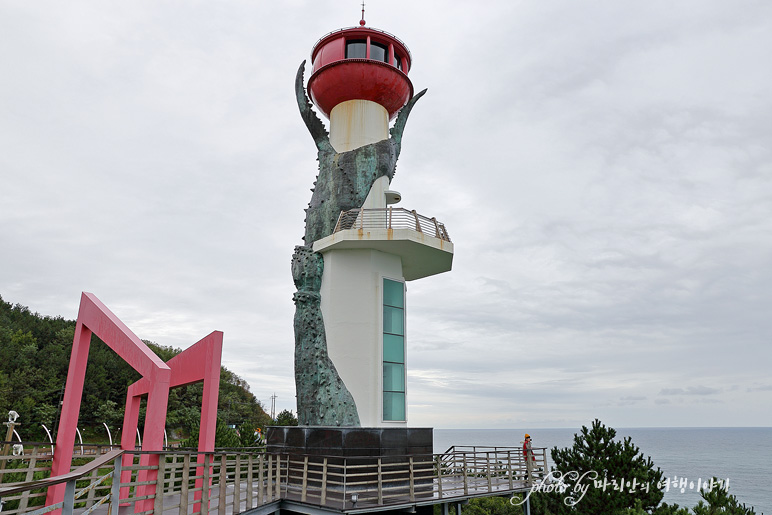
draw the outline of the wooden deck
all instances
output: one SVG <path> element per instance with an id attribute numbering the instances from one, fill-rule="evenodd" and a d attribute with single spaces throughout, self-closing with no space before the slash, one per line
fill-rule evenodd
<path id="1" fill-rule="evenodd" d="M 453 447 L 444 453 L 406 456 L 353 457 L 269 454 L 259 449 L 223 451 L 199 456 L 191 452 L 143 453 L 157 456 L 158 465 L 141 467 L 138 460 L 142 452 L 131 451 L 132 464 L 127 466 L 120 464 L 124 451 L 118 450 L 84 465 L 70 475 L 72 498 L 62 506 L 65 513 L 113 513 L 147 513 L 187 515 L 200 512 L 200 506 L 209 507 L 203 512 L 225 514 L 251 512 L 270 513 L 291 505 L 305 507 L 307 512 L 321 511 L 353 514 L 431 504 L 453 503 L 476 497 L 501 496 L 529 490 L 532 481 L 539 481 L 547 467 L 545 449 L 533 449 L 536 460 L 532 462 L 530 477 L 520 449 L 503 447 Z M 0 500 L 4 503 L 3 514 L 35 513 L 44 497 L 45 491 L 57 478 L 9 483 L 0 478 Z M 20 468 L 18 461 L 9 463 L 17 478 L 45 470 L 46 459 L 50 471 L 50 454 L 25 457 L 31 467 Z"/>

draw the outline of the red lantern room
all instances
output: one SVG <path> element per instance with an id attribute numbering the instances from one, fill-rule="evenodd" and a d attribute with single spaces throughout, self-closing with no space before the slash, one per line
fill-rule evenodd
<path id="1" fill-rule="evenodd" d="M 383 31 L 365 27 L 363 19 L 360 27 L 346 28 L 327 34 L 316 43 L 312 51 L 313 68 L 308 83 L 308 90 L 315 105 L 329 118 L 333 108 L 340 103 L 351 100 L 369 100 L 382 106 L 388 113 L 388 119 L 392 120 L 413 94 L 413 86 L 407 75 L 411 65 L 411 55 L 406 45 L 393 35 Z"/>

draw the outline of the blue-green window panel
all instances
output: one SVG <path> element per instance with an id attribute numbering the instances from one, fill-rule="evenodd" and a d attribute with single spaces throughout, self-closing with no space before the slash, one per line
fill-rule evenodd
<path id="1" fill-rule="evenodd" d="M 400 308 L 404 308 L 404 283 L 387 279 L 384 279 L 384 287 L 383 295 L 384 305 L 386 305 Z"/>
<path id="2" fill-rule="evenodd" d="M 396 335 L 404 335 L 404 309 L 388 306 L 384 306 L 383 319 L 383 332 Z"/>
<path id="3" fill-rule="evenodd" d="M 383 365 L 383 390 L 386 392 L 400 392 L 404 393 L 405 389 L 404 364 L 384 362 Z"/>
<path id="4" fill-rule="evenodd" d="M 405 363 L 404 354 L 404 337 L 399 335 L 385 334 L 383 336 L 383 361 L 398 363 Z"/>
<path id="5" fill-rule="evenodd" d="M 383 392 L 383 417 L 385 421 L 405 421 L 405 392 Z"/>

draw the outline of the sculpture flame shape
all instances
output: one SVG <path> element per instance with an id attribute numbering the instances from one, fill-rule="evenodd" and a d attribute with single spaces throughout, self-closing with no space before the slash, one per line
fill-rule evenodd
<path id="1" fill-rule="evenodd" d="M 333 147 L 323 123 L 314 111 L 304 88 L 304 61 L 298 69 L 295 83 L 296 97 L 301 116 L 316 144 L 318 152 L 319 172 L 314 185 L 312 198 L 306 211 L 304 245 L 296 247 L 292 260 L 292 272 L 297 291 L 293 297 L 296 307 L 294 320 L 295 340 L 295 372 L 298 418 L 300 425 L 345 426 L 360 426 L 359 417 L 353 397 L 344 384 L 328 355 L 324 322 L 320 306 L 321 281 L 324 264 L 322 255 L 311 250 L 314 242 L 332 234 L 340 212 L 362 207 L 374 183 L 381 177 L 393 178 L 401 148 L 402 135 L 410 112 L 417 101 L 427 90 L 417 93 L 400 111 L 388 138 L 347 152 L 337 153 Z"/>

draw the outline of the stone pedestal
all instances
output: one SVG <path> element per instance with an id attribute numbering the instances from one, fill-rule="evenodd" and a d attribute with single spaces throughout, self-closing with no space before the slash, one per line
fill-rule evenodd
<path id="1" fill-rule="evenodd" d="M 388 427 L 374 428 L 302 426 L 275 426 L 267 428 L 267 452 L 273 453 L 338 457 L 373 457 L 419 456 L 433 455 L 433 428 L 392 428 Z"/>
<path id="2" fill-rule="evenodd" d="M 349 495 L 361 490 L 373 490 L 379 483 L 379 469 L 381 473 L 381 483 L 390 489 L 404 488 L 406 493 L 411 481 L 416 495 L 430 495 L 433 473 L 433 428 L 376 428 L 299 426 L 295 427 L 267 427 L 267 453 L 272 454 L 287 455 L 290 460 L 305 461 L 309 471 L 318 471 L 323 459 L 330 472 L 338 475 L 338 482 L 342 482 L 341 477 L 351 475 L 346 490 Z M 289 478 L 290 483 L 299 483 L 299 478 Z M 332 486 L 329 490 L 338 490 L 341 488 Z M 301 456 L 309 456 L 307 460 Z"/>

